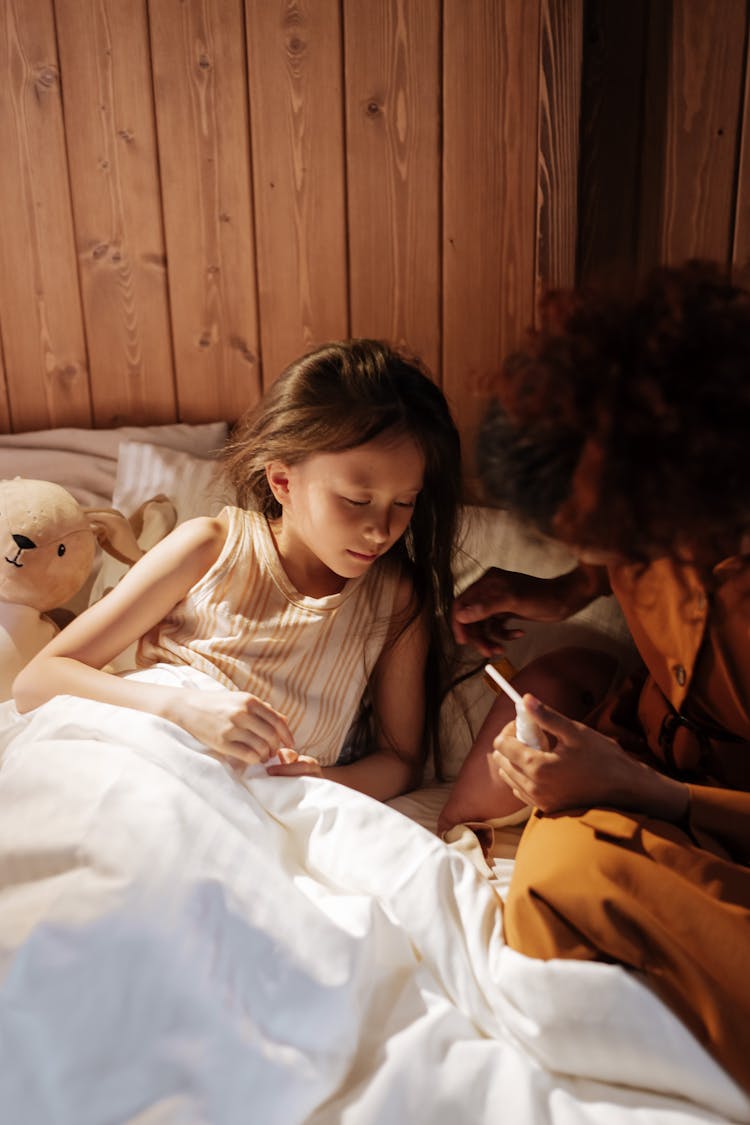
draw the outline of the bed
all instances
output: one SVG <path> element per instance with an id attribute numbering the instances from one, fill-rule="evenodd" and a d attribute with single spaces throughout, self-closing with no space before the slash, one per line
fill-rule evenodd
<path id="1" fill-rule="evenodd" d="M 750 1101 L 638 977 L 616 966 L 526 959 L 503 945 L 502 901 L 512 869 L 519 824 L 490 824 L 493 847 L 481 847 L 482 834 L 461 825 L 443 842 L 433 831 L 447 788 L 428 775 L 422 788 L 384 805 L 330 782 L 309 778 L 269 778 L 259 766 L 238 777 L 170 722 L 96 703 L 61 697 L 23 717 L 7 701 L 0 708 L 0 1116 L 11 1125 L 172 1125 L 464 1123 L 696 1125 L 705 1122 L 750 1122 Z M 0 478 L 18 475 L 58 481 L 90 507 L 112 504 L 128 514 L 149 497 L 163 492 L 175 503 L 178 520 L 219 509 L 228 498 L 216 479 L 214 455 L 227 431 L 219 424 L 41 432 L 0 438 Z M 557 573 L 566 560 L 511 526 L 501 513 L 474 509 L 467 518 L 457 581 L 463 584 L 491 562 L 539 573 Z M 624 670 L 633 653 L 616 608 L 605 599 L 565 626 L 530 631 L 509 654 L 517 667 L 546 646 L 581 637 L 616 655 Z M 448 777 L 454 778 L 492 698 L 480 675 L 448 694 L 441 719 Z M 105 556 L 71 608 L 76 612 L 118 580 L 120 564 Z"/>

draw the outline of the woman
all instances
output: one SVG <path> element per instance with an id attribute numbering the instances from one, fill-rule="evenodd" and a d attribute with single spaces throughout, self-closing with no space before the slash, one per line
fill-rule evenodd
<path id="1" fill-rule="evenodd" d="M 496 768 L 515 798 L 536 807 L 522 837 L 505 913 L 507 941 L 529 956 L 599 959 L 638 969 L 741 1085 L 750 1090 L 750 824 L 750 538 L 750 297 L 707 264 L 689 263 L 681 269 L 661 269 L 629 300 L 578 293 L 552 293 L 543 302 L 541 327 L 505 366 L 479 441 L 480 470 L 490 498 L 574 549 L 582 563 L 574 572 L 548 582 L 492 569 L 457 600 L 453 615 L 455 636 L 490 654 L 512 633 L 509 617 L 561 619 L 609 589 L 617 596 L 643 660 L 644 670 L 584 723 L 573 722 L 529 695 L 528 710 L 547 735 L 547 747 L 535 752 L 518 741 L 511 723 L 494 739 Z"/>

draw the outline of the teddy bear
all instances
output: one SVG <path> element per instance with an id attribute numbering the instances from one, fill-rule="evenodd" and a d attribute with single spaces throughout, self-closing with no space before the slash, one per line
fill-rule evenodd
<path id="1" fill-rule="evenodd" d="M 114 509 L 84 509 L 68 490 L 55 483 L 24 478 L 0 481 L 0 700 L 11 699 L 13 679 L 29 660 L 56 634 L 71 615 L 59 610 L 83 588 L 90 576 L 99 544 L 103 550 L 129 566 L 145 553 L 137 537 L 149 515 L 158 514 L 163 535 L 172 528 L 177 517 L 173 506 L 163 495 L 147 502 L 130 520 Z"/>

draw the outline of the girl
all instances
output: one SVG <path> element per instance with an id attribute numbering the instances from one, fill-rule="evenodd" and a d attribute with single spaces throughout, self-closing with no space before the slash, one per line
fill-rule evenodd
<path id="1" fill-rule="evenodd" d="M 272 386 L 262 403 L 243 418 L 224 454 L 224 468 L 241 507 L 226 507 L 218 517 L 189 520 L 147 553 L 108 596 L 76 619 L 26 667 L 13 685 L 17 708 L 26 712 L 61 692 L 154 713 L 181 726 L 202 744 L 236 764 L 269 762 L 268 773 L 325 775 L 385 801 L 417 783 L 427 751 L 435 751 L 441 668 L 438 617 L 447 613 L 452 593 L 451 553 L 459 513 L 460 441 L 443 395 L 416 362 L 373 340 L 326 344 L 290 366 Z M 138 637 L 138 665 L 149 670 L 120 678 L 104 670 L 106 663 Z M 346 743 L 351 764 L 337 764 Z"/>

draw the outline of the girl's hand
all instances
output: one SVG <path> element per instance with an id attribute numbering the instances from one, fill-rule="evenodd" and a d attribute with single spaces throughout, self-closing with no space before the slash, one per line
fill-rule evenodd
<path id="1" fill-rule="evenodd" d="M 318 760 L 310 756 L 287 753 L 281 756 L 286 760 L 281 763 L 272 765 L 267 768 L 267 773 L 272 776 L 308 776 L 323 777 L 322 768 Z"/>
<path id="2" fill-rule="evenodd" d="M 207 691 L 180 688 L 175 694 L 172 712 L 165 716 L 176 722 L 211 750 L 236 762 L 251 764 L 263 762 L 283 749 L 292 748 L 293 738 L 285 718 L 266 703 L 249 693 L 231 690 Z"/>
<path id="3" fill-rule="evenodd" d="M 493 758 L 501 775 L 518 798 L 546 813 L 553 813 L 567 809 L 603 806 L 634 810 L 676 821 L 686 813 L 689 796 L 686 786 L 660 774 L 625 753 L 616 741 L 564 716 L 528 695 L 523 698 L 530 715 L 550 737 L 548 750 L 534 750 L 515 739 L 515 723 L 508 724 L 494 741 Z"/>

